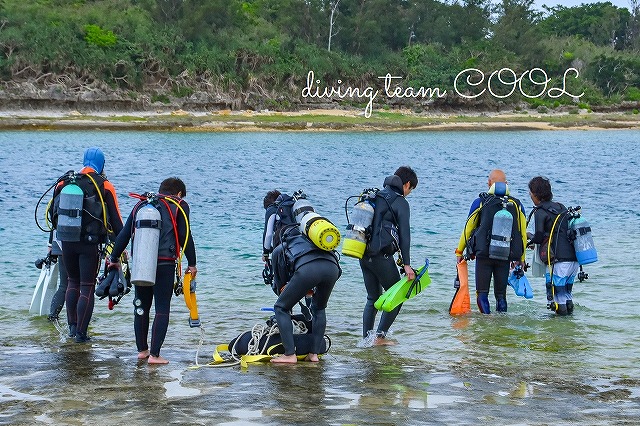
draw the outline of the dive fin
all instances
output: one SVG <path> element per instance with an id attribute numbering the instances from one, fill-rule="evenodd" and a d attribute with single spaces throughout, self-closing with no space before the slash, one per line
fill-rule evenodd
<path id="1" fill-rule="evenodd" d="M 95 291 L 95 295 L 101 299 L 109 295 L 111 286 L 114 279 L 118 280 L 117 279 L 117 270 L 113 269 L 108 271 L 107 274 L 102 277 Z"/>
<path id="2" fill-rule="evenodd" d="M 470 298 L 468 282 L 468 266 L 466 260 L 464 260 L 457 264 L 457 276 L 459 284 L 454 295 L 449 308 L 450 315 L 459 315 L 466 314 L 471 312 Z"/>
<path id="3" fill-rule="evenodd" d="M 114 270 L 109 272 L 111 273 L 109 274 L 114 273 L 114 277 L 112 278 L 111 283 L 109 289 L 109 296 L 114 297 L 118 296 L 118 295 L 124 291 L 124 285 L 122 281 L 121 280 L 121 274 L 119 270 Z"/>
<path id="4" fill-rule="evenodd" d="M 522 297 L 529 299 L 533 298 L 533 291 L 528 279 L 524 274 L 524 272 L 518 273 L 516 268 L 510 274 L 508 278 L 508 285 L 513 288 L 516 295 Z"/>
<path id="5" fill-rule="evenodd" d="M 419 268 L 416 272 L 416 278 L 413 280 L 408 280 L 405 276 L 382 294 L 374 304 L 375 308 L 387 312 L 392 312 L 397 306 L 414 297 L 427 287 L 431 282 L 428 270 L 429 261 L 427 257 L 424 265 Z"/>

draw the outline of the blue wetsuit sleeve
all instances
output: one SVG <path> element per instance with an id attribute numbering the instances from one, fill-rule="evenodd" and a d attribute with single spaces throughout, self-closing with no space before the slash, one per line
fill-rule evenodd
<path id="1" fill-rule="evenodd" d="M 126 248 L 129 243 L 131 236 L 132 224 L 134 215 L 132 211 L 127 220 L 125 224 L 117 235 L 110 257 L 113 259 L 118 259 Z"/>
<path id="2" fill-rule="evenodd" d="M 468 215 L 468 217 L 480 207 L 481 203 L 481 199 L 480 198 L 476 198 L 471 205 Z"/>

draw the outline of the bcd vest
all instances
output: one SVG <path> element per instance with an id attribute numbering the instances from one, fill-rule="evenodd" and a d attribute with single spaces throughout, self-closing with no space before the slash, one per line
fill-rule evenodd
<path id="1" fill-rule="evenodd" d="M 366 255 L 373 256 L 379 254 L 391 255 L 399 250 L 399 239 L 397 219 L 392 209 L 392 205 L 399 195 L 389 188 L 385 188 L 376 194 L 374 215 L 371 227 L 371 235 L 366 248 Z"/>
<path id="2" fill-rule="evenodd" d="M 90 174 L 97 185 L 97 189 L 93 182 L 84 174 L 77 175 L 74 182 L 82 191 L 84 195 L 83 202 L 83 212 L 81 222 L 80 242 L 100 244 L 106 240 L 107 232 L 105 225 L 109 218 L 104 218 L 103 211 L 109 213 L 105 205 L 103 210 L 102 202 L 105 198 L 104 183 L 105 179 L 100 175 L 92 172 Z M 59 207 L 59 195 L 54 201 L 54 226 L 57 225 L 57 219 Z M 67 181 L 61 189 L 72 182 Z M 102 197 L 98 194 L 98 188 L 101 192 Z"/>
<path id="3" fill-rule="evenodd" d="M 164 201 L 160 200 L 158 206 L 161 216 L 162 224 L 160 232 L 158 251 L 158 259 L 175 261 L 179 257 L 180 244 L 184 244 L 184 241 L 179 241 L 178 231 L 176 227 L 174 227 L 174 221 L 177 225 L 178 215 L 182 214 L 174 203 L 168 200 Z M 180 200 L 172 197 L 176 202 L 180 203 Z"/>
<path id="4" fill-rule="evenodd" d="M 287 232 L 283 239 L 284 257 L 285 255 L 288 268 L 292 273 L 296 268 L 309 261 L 322 258 L 329 260 L 337 264 L 336 255 L 329 251 L 321 250 L 305 236 L 298 232 Z"/>
<path id="5" fill-rule="evenodd" d="M 495 196 L 483 192 L 480 196 L 482 202 L 481 206 L 479 222 L 470 240 L 474 256 L 485 258 L 489 258 L 489 246 L 491 239 L 494 215 L 503 208 L 502 201 L 502 197 Z M 513 218 L 509 255 L 509 260 L 513 261 L 520 260 L 524 250 L 519 221 L 520 214 L 519 210 L 514 204 L 518 201 L 509 196 L 503 196 L 508 198 L 512 202 L 508 202 L 506 207 Z"/>
<path id="6" fill-rule="evenodd" d="M 276 205 L 276 218 L 273 231 L 273 242 L 272 247 L 274 248 L 278 246 L 281 242 L 282 235 L 285 231 L 289 232 L 300 233 L 297 229 L 286 230 L 283 228 L 295 228 L 289 225 L 297 224 L 292 209 L 295 202 L 294 198 L 285 194 L 281 194 Z"/>
<path id="7" fill-rule="evenodd" d="M 308 262 L 318 259 L 326 259 L 331 261 L 339 267 L 338 260 L 333 251 L 327 251 L 320 249 L 305 236 L 298 231 L 297 227 L 289 228 L 283 232 L 282 244 L 276 247 L 273 252 L 273 260 L 274 278 L 271 284 L 272 288 L 276 295 L 279 295 L 282 287 L 291 279 L 296 269 Z"/>
<path id="8" fill-rule="evenodd" d="M 546 261 L 548 246 L 548 239 L 551 238 L 551 250 L 552 262 L 565 261 L 575 261 L 577 260 L 573 243 L 570 239 L 568 235 L 570 217 L 567 213 L 568 211 L 564 205 L 550 201 L 546 201 L 536 208 L 536 209 L 546 216 L 543 222 L 545 225 L 544 233 L 546 238 L 544 243 L 540 245 L 541 257 Z M 560 215 L 553 229 L 554 220 Z M 549 234 L 553 231 L 553 235 Z"/>

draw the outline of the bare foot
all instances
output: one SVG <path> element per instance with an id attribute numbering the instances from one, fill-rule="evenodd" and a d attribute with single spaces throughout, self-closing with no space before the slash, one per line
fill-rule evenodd
<path id="1" fill-rule="evenodd" d="M 385 338 L 378 337 L 374 339 L 373 346 L 391 346 L 396 344 L 397 343 L 393 341 Z"/>
<path id="2" fill-rule="evenodd" d="M 137 358 L 140 360 L 147 359 L 150 355 L 150 354 L 149 350 L 145 350 L 138 353 Z"/>
<path id="3" fill-rule="evenodd" d="M 310 362 L 319 362 L 319 358 L 317 354 L 314 354 L 310 353 L 305 357 L 305 361 Z"/>
<path id="4" fill-rule="evenodd" d="M 168 360 L 160 356 L 155 357 L 157 356 L 150 355 L 148 359 L 148 364 L 158 364 L 156 365 L 168 364 L 169 362 Z"/>
<path id="5" fill-rule="evenodd" d="M 297 358 L 295 354 L 291 354 L 293 355 L 281 355 L 270 360 L 271 363 L 282 364 L 293 364 L 297 363 Z"/>

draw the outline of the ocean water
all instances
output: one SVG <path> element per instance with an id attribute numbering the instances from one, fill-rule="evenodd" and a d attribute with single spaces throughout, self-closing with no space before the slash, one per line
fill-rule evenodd
<path id="1" fill-rule="evenodd" d="M 22 132 L 0 132 L 0 243 L 3 262 L 0 283 L 0 424 L 128 424 L 132 426 L 154 423 L 249 425 L 307 424 L 466 425 L 636 424 L 640 415 L 640 267 L 637 260 L 640 213 L 635 204 L 640 197 L 640 131 L 309 133 Z M 136 202 L 127 193 L 155 191 L 163 178 L 176 175 L 186 181 L 198 258 L 197 293 L 202 329 L 188 328 L 188 310 L 180 297 L 173 300 L 171 323 L 162 352 L 171 362 L 168 366 L 152 367 L 137 362 L 133 331 L 132 293 L 111 311 L 104 300 L 96 302 L 88 346 L 66 341 L 48 320 L 28 314 L 29 303 L 39 272 L 32 263 L 46 253 L 47 236 L 34 225 L 34 209 L 41 194 L 65 171 L 79 168 L 85 147 L 99 145 L 107 156 L 105 171 L 117 190 L 124 218 Z M 379 186 L 400 164 L 414 167 L 420 183 L 411 195 L 412 263 L 416 267 L 429 257 L 432 285 L 403 307 L 392 329 L 397 346 L 358 349 L 365 293 L 357 260 L 342 257 L 343 273 L 328 304 L 328 332 L 333 346 L 319 364 L 302 363 L 295 366 L 252 365 L 248 367 L 193 368 L 208 363 L 215 346 L 228 341 L 269 317 L 261 308 L 272 306 L 276 296 L 262 283 L 261 240 L 264 212 L 261 199 L 270 188 L 290 193 L 303 188 L 318 212 L 345 230 L 344 199 L 368 187 Z M 593 230 L 600 261 L 585 267 L 590 279 L 574 286 L 575 311 L 572 317 L 557 318 L 546 309 L 543 278 L 529 277 L 536 297 L 528 301 L 508 292 L 509 313 L 484 316 L 476 312 L 456 319 L 448 315 L 455 273 L 454 251 L 472 200 L 486 188 L 487 173 L 494 168 L 505 169 L 512 192 L 530 212 L 527 181 L 538 174 L 551 178 L 555 198 L 567 205 L 580 205 Z"/>

